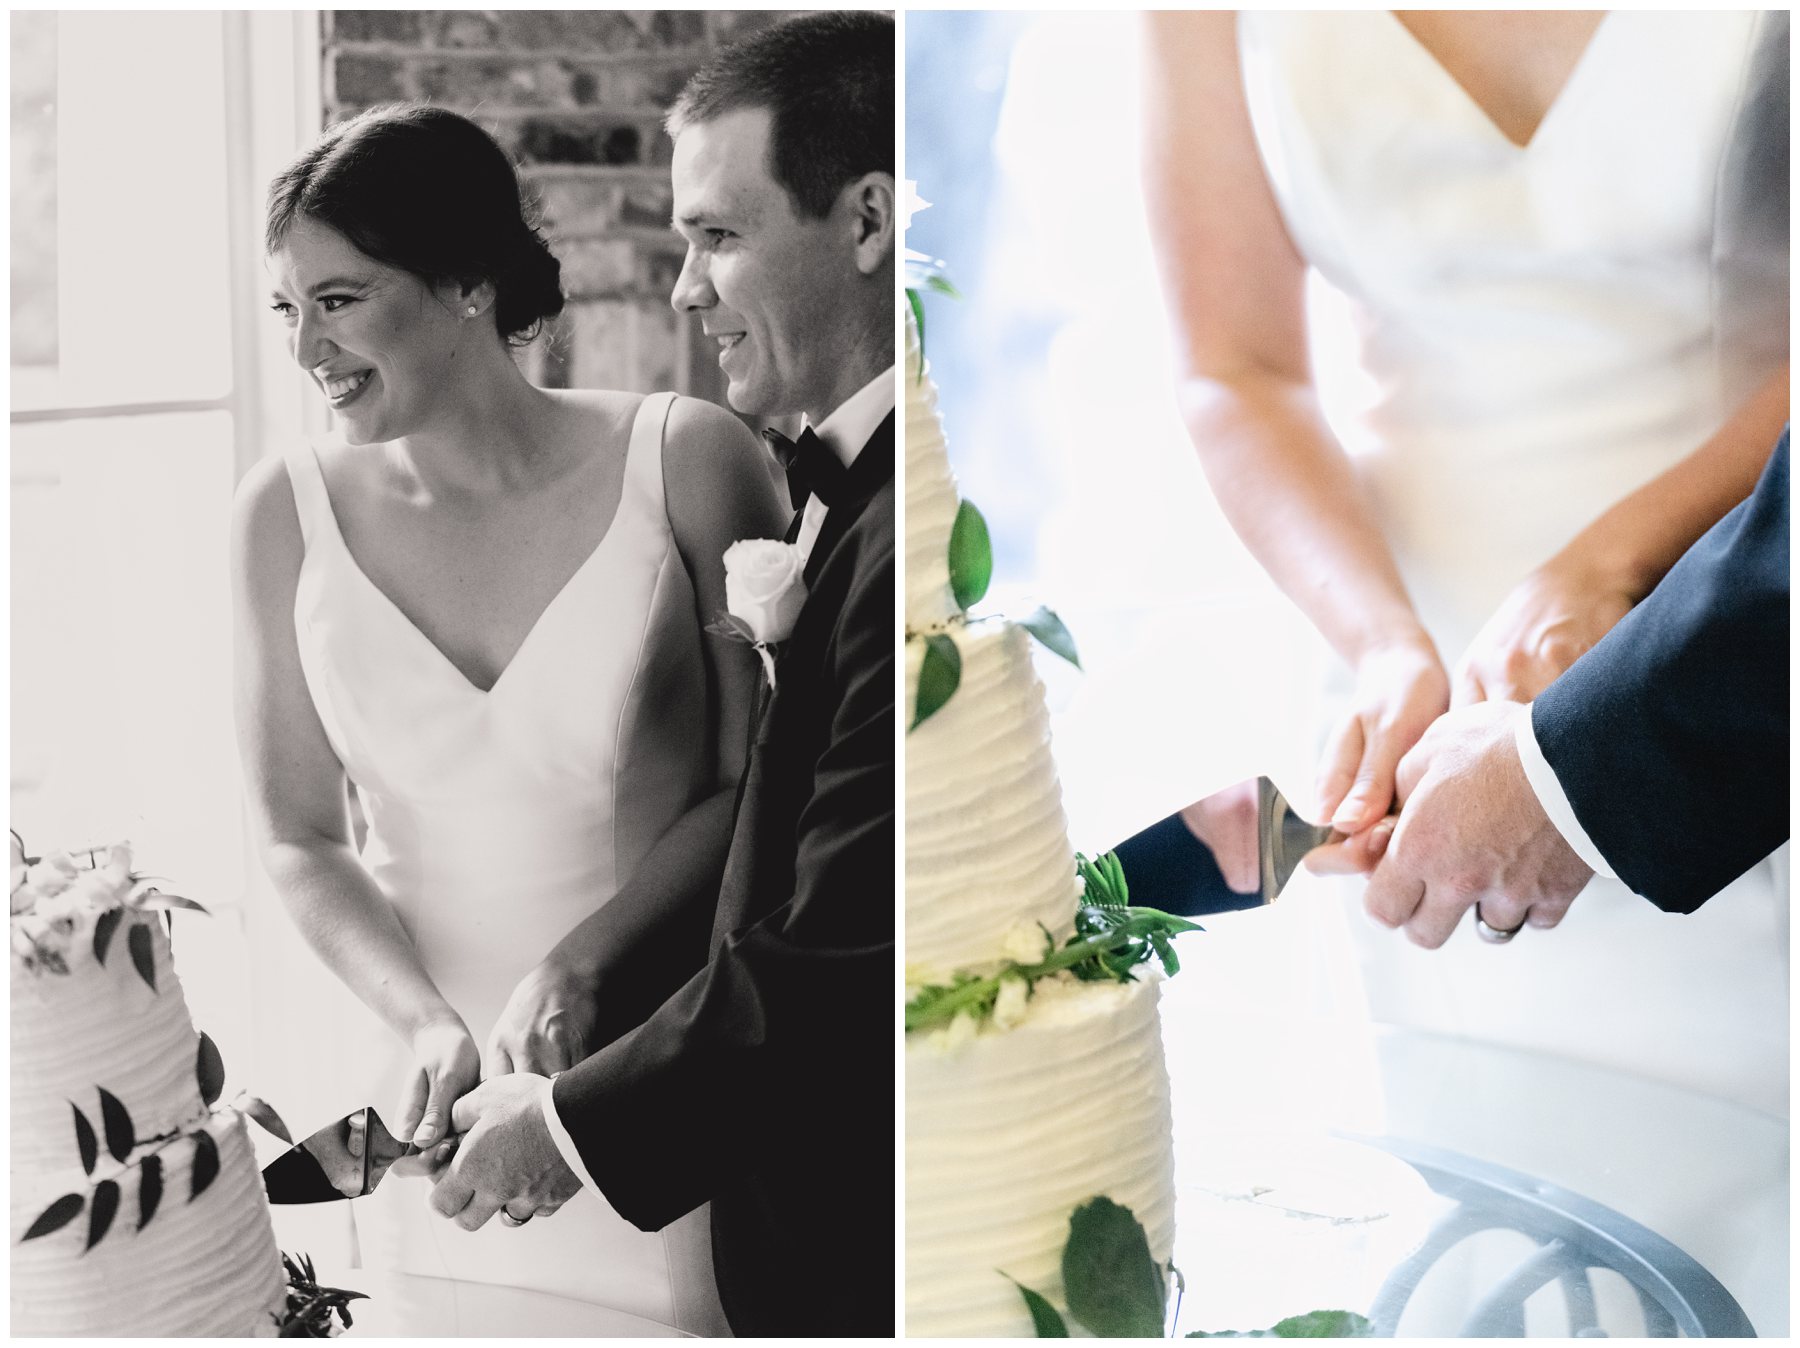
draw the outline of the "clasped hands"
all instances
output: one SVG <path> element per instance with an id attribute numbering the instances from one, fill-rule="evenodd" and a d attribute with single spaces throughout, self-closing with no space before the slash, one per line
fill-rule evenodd
<path id="1" fill-rule="evenodd" d="M 1349 840 L 1315 852 L 1306 864 L 1316 872 L 1369 874 L 1363 905 L 1373 918 L 1427 948 L 1441 947 L 1474 905 L 1487 926 L 1500 931 L 1557 925 L 1593 874 L 1546 816 L 1520 762 L 1515 738 L 1532 700 L 1630 608 L 1631 597 L 1621 589 L 1550 566 L 1525 579 L 1477 636 L 1450 679 L 1424 635 L 1374 648 L 1359 664 L 1353 708 L 1330 740 L 1317 792 L 1319 809 Z"/>
<path id="2" fill-rule="evenodd" d="M 486 1054 L 478 1054 L 472 1037 L 459 1019 L 440 1019 L 423 1026 L 413 1037 L 414 1070 L 402 1102 L 396 1136 L 409 1137 L 423 1149 L 417 1156 L 393 1166 L 396 1173 L 426 1174 L 432 1179 L 431 1209 L 465 1229 L 475 1231 L 497 1214 L 512 1227 L 553 1213 L 582 1187 L 550 1135 L 541 1100 L 546 1078 L 582 1060 L 595 1020 L 592 988 L 547 960 L 520 981 L 489 1037 Z"/>

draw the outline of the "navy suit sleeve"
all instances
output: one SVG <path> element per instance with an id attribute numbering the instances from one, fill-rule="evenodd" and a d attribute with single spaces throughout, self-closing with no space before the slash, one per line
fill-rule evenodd
<path id="1" fill-rule="evenodd" d="M 813 772 L 811 796 L 798 820 L 794 893 L 766 917 L 726 936 L 709 961 L 642 1024 L 558 1078 L 553 1100 L 596 1183 L 621 1215 L 644 1230 L 659 1229 L 699 1204 L 753 1165 L 807 1146 L 812 1132 L 842 1111 L 837 1098 L 871 1099 L 893 1079 L 888 1042 L 879 1032 L 892 1024 L 895 686 L 892 535 L 879 555 L 858 571 L 839 624 L 835 658 L 842 694 L 831 720 L 830 739 Z M 892 1139 L 885 1134 L 867 1141 L 886 1154 Z"/>
<path id="2" fill-rule="evenodd" d="M 1788 838 L 1789 448 L 1785 431 L 1754 493 L 1697 542 L 1648 597 L 1535 701 L 1532 728 L 1580 823 L 1622 881 L 1665 911 L 1691 912 Z"/>

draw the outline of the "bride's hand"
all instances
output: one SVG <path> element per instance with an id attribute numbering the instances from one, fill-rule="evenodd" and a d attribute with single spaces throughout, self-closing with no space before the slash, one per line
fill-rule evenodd
<path id="1" fill-rule="evenodd" d="M 471 1034 L 459 1019 L 429 1022 L 414 1033 L 411 1045 L 414 1068 L 402 1092 L 394 1135 L 400 1142 L 412 1141 L 426 1148 L 448 1133 L 453 1102 L 480 1084 L 480 1056 Z"/>
<path id="2" fill-rule="evenodd" d="M 1365 870 L 1372 860 L 1368 855 L 1376 828 L 1394 805 L 1397 763 L 1449 704 L 1449 680 L 1429 640 L 1419 638 L 1376 648 L 1359 660 L 1351 709 L 1332 734 L 1322 761 L 1317 790 L 1317 818 L 1328 820 L 1351 841 L 1315 852 L 1306 864 L 1315 871 Z"/>
<path id="3" fill-rule="evenodd" d="M 1629 612 L 1636 598 L 1622 582 L 1608 578 L 1602 570 L 1557 557 L 1527 576 L 1511 592 L 1481 630 L 1458 663 L 1454 680 L 1453 705 L 1458 707 L 1486 700 L 1530 702 Z"/>
<path id="4" fill-rule="evenodd" d="M 596 1024 L 597 1011 L 592 981 L 550 959 L 533 968 L 514 989 L 488 1040 L 484 1062 L 484 1077 L 520 1071 L 549 1076 L 573 1066 L 587 1056 L 589 1039 Z"/>

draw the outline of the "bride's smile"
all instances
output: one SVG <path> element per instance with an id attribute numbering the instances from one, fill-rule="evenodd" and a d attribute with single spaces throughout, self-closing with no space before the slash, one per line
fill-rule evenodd
<path id="1" fill-rule="evenodd" d="M 305 216 L 297 216 L 267 261 L 275 285 L 272 308 L 289 327 L 289 351 L 339 418 L 341 432 L 351 444 L 382 443 L 429 428 L 455 400 L 457 364 L 474 354 L 469 325 L 485 308 L 453 283 L 431 285 L 409 272 L 369 258 L 336 229 Z"/>

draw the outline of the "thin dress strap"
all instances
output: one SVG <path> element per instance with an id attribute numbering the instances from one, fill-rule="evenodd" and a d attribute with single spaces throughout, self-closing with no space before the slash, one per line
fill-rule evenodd
<path id="1" fill-rule="evenodd" d="M 673 391 L 649 394 L 642 401 L 634 419 L 628 444 L 625 478 L 626 489 L 645 500 L 653 518 L 661 519 L 666 517 L 662 452 L 668 418 L 677 396 Z"/>
<path id="2" fill-rule="evenodd" d="M 304 543 L 309 551 L 320 530 L 334 527 L 329 498 L 322 470 L 313 447 L 308 441 L 290 447 L 283 457 L 292 486 Z"/>

